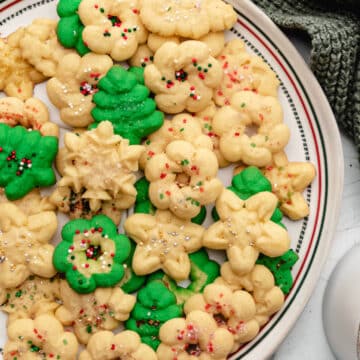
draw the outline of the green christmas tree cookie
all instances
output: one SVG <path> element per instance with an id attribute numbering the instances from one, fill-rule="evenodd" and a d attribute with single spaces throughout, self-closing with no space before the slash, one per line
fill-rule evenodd
<path id="1" fill-rule="evenodd" d="M 148 193 L 150 184 L 148 180 L 144 177 L 135 182 L 135 186 L 137 193 L 136 200 L 134 210 L 135 213 L 142 213 L 149 214 L 153 215 L 155 213 L 156 209 L 149 199 Z M 203 223 L 206 217 L 206 207 L 202 206 L 199 214 L 191 220 L 194 223 L 200 225 Z"/>
<path id="2" fill-rule="evenodd" d="M 124 263 L 125 272 L 124 276 L 118 285 L 119 286 L 120 286 L 123 291 L 127 293 L 131 293 L 136 291 L 143 286 L 146 280 L 146 276 L 140 276 L 136 275 L 132 268 L 132 260 L 136 247 L 136 246 L 134 242 L 130 240 L 131 249 L 130 254 L 126 261 Z"/>
<path id="3" fill-rule="evenodd" d="M 58 138 L 51 136 L 42 136 L 39 131 L 29 131 L 21 126 L 11 127 L 5 124 L 0 124 L 0 187 L 4 187 L 6 196 L 10 200 L 15 200 L 24 196 L 33 189 L 40 186 L 52 186 L 56 181 L 55 173 L 52 168 L 52 163 L 58 151 Z"/>
<path id="4" fill-rule="evenodd" d="M 271 258 L 262 254 L 259 257 L 256 263 L 266 266 L 273 273 L 275 280 L 275 284 L 282 290 L 284 294 L 288 294 L 292 286 L 293 280 L 291 270 L 294 265 L 298 260 L 298 255 L 291 249 L 286 252 L 286 253 L 279 257 Z"/>
<path id="5" fill-rule="evenodd" d="M 90 127 L 96 127 L 99 122 L 107 120 L 111 121 L 114 127 L 114 132 L 119 135 L 130 140 L 130 144 L 139 144 L 143 138 L 160 128 L 163 123 L 164 116 L 162 112 L 156 110 L 156 104 L 154 100 L 149 97 L 150 93 L 149 89 L 143 85 L 143 70 L 140 68 L 131 68 L 127 70 L 120 66 L 113 66 L 99 82 L 98 85 L 99 91 L 93 96 L 93 101 L 96 105 L 91 113 L 95 121 Z"/>
<path id="6" fill-rule="evenodd" d="M 173 318 L 180 317 L 183 315 L 182 306 L 176 304 L 176 298 L 172 292 L 168 290 L 166 286 L 160 281 L 153 281 L 148 283 L 145 287 L 138 292 L 136 305 L 132 311 L 130 317 L 125 324 L 125 328 L 136 332 L 140 335 L 142 342 L 150 346 L 155 350 L 156 350 L 160 343 L 159 336 L 159 330 L 162 324 Z"/>
<path id="7" fill-rule="evenodd" d="M 89 293 L 93 291 L 98 287 L 110 287 L 115 285 L 124 277 L 124 268 L 123 263 L 128 257 L 130 253 L 130 240 L 124 235 L 118 234 L 116 226 L 111 219 L 104 215 L 97 215 L 90 220 L 80 219 L 72 220 L 65 225 L 62 230 L 62 240 L 55 249 L 53 257 L 53 262 L 54 266 L 59 272 L 64 273 L 69 284 L 77 293 Z"/>
<path id="8" fill-rule="evenodd" d="M 210 259 L 205 249 L 202 249 L 189 255 L 191 264 L 190 279 L 190 284 L 186 287 L 179 286 L 175 281 L 161 271 L 157 272 L 149 276 L 149 281 L 157 280 L 161 280 L 165 285 L 176 297 L 178 304 L 182 304 L 193 295 L 197 293 L 201 293 L 206 286 L 214 281 L 219 275 L 220 271 L 220 267 L 218 263 Z"/>
<path id="9" fill-rule="evenodd" d="M 84 43 L 82 39 L 82 33 L 84 26 L 81 21 L 77 13 L 81 0 L 60 0 L 57 6 L 57 12 L 60 18 L 57 28 L 57 34 L 59 41 L 64 47 L 69 48 L 75 48 L 80 55 L 82 56 L 91 51 Z"/>
<path id="10" fill-rule="evenodd" d="M 266 178 L 258 168 L 253 166 L 249 166 L 238 174 L 233 177 L 231 186 L 228 187 L 228 189 L 234 192 L 240 199 L 245 200 L 254 195 L 260 192 L 267 191 L 272 192 L 272 187 L 270 181 Z M 276 208 L 271 218 L 272 221 L 281 226 L 285 228 L 285 226 L 282 222 L 283 215 L 280 209 Z M 218 221 L 219 217 L 217 213 L 215 206 L 212 211 L 212 216 L 214 221 Z"/>

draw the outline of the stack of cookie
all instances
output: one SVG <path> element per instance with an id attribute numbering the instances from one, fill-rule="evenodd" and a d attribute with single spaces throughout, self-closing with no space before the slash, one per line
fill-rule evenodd
<path id="1" fill-rule="evenodd" d="M 256 336 L 264 324 L 281 308 L 292 285 L 291 268 L 299 258 L 290 248 L 290 237 L 282 221 L 283 214 L 295 221 L 309 215 L 309 208 L 301 193 L 316 176 L 312 163 L 289 162 L 284 151 L 290 136 L 277 95 L 279 82 L 273 70 L 259 57 L 248 52 L 241 40 L 226 41 L 226 34 L 238 18 L 232 7 L 221 0 L 184 1 L 170 0 L 60 0 L 57 6 L 59 21 L 39 19 L 0 41 L 0 88 L 6 95 L 0 102 L 0 308 L 8 314 L 8 340 L 4 349 L 4 359 L 44 358 L 93 360 L 108 359 L 224 359 Z M 48 99 L 59 111 L 60 127 L 51 121 L 47 106 L 33 95 L 34 86 L 45 80 Z M 219 179 L 219 169 L 230 166 L 235 170 L 229 188 Z M 224 259 L 221 264 L 212 259 L 215 249 Z M 47 197 L 37 188 L 51 187 Z"/>

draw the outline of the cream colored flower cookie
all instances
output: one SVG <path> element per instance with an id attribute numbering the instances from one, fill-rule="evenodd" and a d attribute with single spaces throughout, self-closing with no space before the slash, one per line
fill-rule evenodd
<path id="1" fill-rule="evenodd" d="M 234 272 L 239 275 L 244 275 L 251 271 L 260 253 L 273 257 L 280 256 L 289 249 L 290 241 L 288 233 L 284 228 L 270 220 L 278 201 L 275 195 L 269 192 L 261 192 L 243 201 L 238 196 L 228 189 L 224 189 L 222 193 L 216 202 L 216 209 L 219 214 L 220 220 L 209 227 L 204 234 L 203 245 L 211 249 L 222 249 L 226 250 L 227 256 Z"/>
<path id="2" fill-rule="evenodd" d="M 70 332 L 65 332 L 61 324 L 55 317 L 48 315 L 41 315 L 33 319 L 20 319 L 11 323 L 8 328 L 8 340 L 4 348 L 4 360 L 23 360 L 50 359 L 75 360 L 78 349 L 78 344 L 75 335 Z"/>
<path id="3" fill-rule="evenodd" d="M 157 50 L 154 56 L 154 63 L 145 67 L 144 75 L 145 83 L 155 95 L 155 100 L 159 108 L 163 111 L 169 113 L 178 113 L 186 109 L 191 112 L 195 112 L 200 111 L 206 107 L 211 100 L 213 89 L 219 86 L 222 76 L 222 72 L 218 62 L 215 58 L 210 55 L 209 47 L 204 43 L 197 41 L 185 41 L 178 45 L 174 42 L 166 42 Z"/>
<path id="4" fill-rule="evenodd" d="M 220 360 L 225 360 L 232 350 L 234 345 L 234 336 L 226 329 L 219 326 L 211 315 L 203 311 L 196 310 L 187 314 L 186 318 L 177 318 L 167 321 L 160 329 L 160 337 L 161 343 L 157 350 L 158 359 L 165 360 L 181 359 L 184 360 L 200 359 L 207 360 L 213 359 Z"/>
<path id="5" fill-rule="evenodd" d="M 221 277 L 216 280 L 215 283 L 228 286 L 233 289 L 233 291 L 244 289 L 252 294 L 256 304 L 256 315 L 255 317 L 260 326 L 263 326 L 273 314 L 280 310 L 284 302 L 284 294 L 278 286 L 275 286 L 274 276 L 269 269 L 262 265 L 255 265 L 251 272 L 243 276 L 238 276 L 232 269 L 230 262 L 225 262 L 221 267 Z"/>
<path id="6" fill-rule="evenodd" d="M 203 147 L 197 147 L 188 141 L 176 140 L 168 144 L 164 152 L 153 156 L 147 163 L 145 169 L 145 176 L 150 183 L 149 190 L 149 197 L 152 203 L 158 208 L 164 210 L 169 209 L 178 217 L 184 219 L 190 219 L 199 214 L 201 206 L 209 204 L 215 201 L 220 194 L 223 188 L 222 182 L 217 178 L 218 168 L 218 163 L 215 155 L 210 149 Z"/>
<path id="7" fill-rule="evenodd" d="M 20 27 L 17 31 L 11 34 L 6 38 L 0 39 L 0 91 L 4 91 L 9 97 L 16 97 L 22 100 L 30 98 L 33 94 L 34 85 L 45 80 L 44 76 L 39 72 L 29 63 L 22 56 L 19 46 L 20 39 L 23 37 L 25 29 Z"/>
<path id="8" fill-rule="evenodd" d="M 113 330 L 119 326 L 121 322 L 127 320 L 131 311 L 135 304 L 136 298 L 132 295 L 125 294 L 119 287 L 111 288 L 98 288 L 92 293 L 84 295 L 76 293 L 71 289 L 66 281 L 61 281 L 60 288 L 60 296 L 63 301 L 63 305 L 57 309 L 55 315 L 60 321 L 65 326 L 73 325 L 75 334 L 80 343 L 87 344 L 92 335 L 102 330 Z"/>
<path id="9" fill-rule="evenodd" d="M 189 220 L 181 220 L 168 211 L 157 210 L 154 216 L 146 214 L 134 214 L 127 218 L 124 224 L 125 231 L 137 244 L 133 259 L 132 265 L 133 269 L 137 275 L 146 275 L 161 269 L 173 279 L 178 280 L 183 280 L 188 278 L 190 271 L 190 262 L 188 254 L 199 250 L 202 246 L 202 239 L 204 231 L 203 227 L 193 223 Z"/>
<path id="10" fill-rule="evenodd" d="M 213 316 L 219 326 L 225 328 L 234 335 L 234 346 L 233 351 L 237 350 L 241 344 L 251 340 L 259 333 L 259 324 L 255 318 L 256 312 L 256 305 L 252 296 L 246 291 L 241 290 L 233 291 L 227 286 L 219 284 L 211 284 L 205 287 L 203 294 L 197 294 L 188 299 L 184 306 L 185 315 L 195 310 L 199 310 L 204 311 Z"/>
<path id="11" fill-rule="evenodd" d="M 63 48 L 58 41 L 56 33 L 57 21 L 50 19 L 35 19 L 32 24 L 26 27 L 20 41 L 20 45 L 22 56 L 40 72 L 46 77 L 50 77 L 55 75 L 58 63 L 64 55 L 71 51 Z"/>
<path id="12" fill-rule="evenodd" d="M 118 359 L 125 360 L 156 360 L 157 358 L 156 354 L 149 346 L 142 343 L 138 334 L 132 331 L 126 330 L 116 335 L 109 331 L 101 331 L 95 334 L 91 337 L 86 349 L 79 355 L 79 360 L 114 360 Z"/>
<path id="13" fill-rule="evenodd" d="M 216 57 L 220 54 L 224 47 L 225 43 L 225 36 L 224 32 L 220 31 L 221 32 L 211 32 L 196 40 L 203 42 L 208 46 L 209 50 L 211 56 Z M 165 37 L 152 33 L 150 33 L 147 40 L 147 44 L 150 50 L 155 53 L 165 42 L 174 42 L 178 44 L 189 39 L 183 38 L 176 36 Z"/>
<path id="14" fill-rule="evenodd" d="M 56 278 L 47 279 L 35 276 L 31 276 L 18 287 L 9 289 L 0 288 L 0 310 L 8 314 L 8 324 L 9 324 L 18 319 L 30 318 L 33 319 L 39 315 L 44 314 L 49 314 L 53 315 L 56 309 L 60 306 L 59 279 L 55 277 Z"/>
<path id="15" fill-rule="evenodd" d="M 220 168 L 228 166 L 231 163 L 225 159 L 220 150 L 220 137 L 213 130 L 213 119 L 217 111 L 217 108 L 212 100 L 209 105 L 205 109 L 200 112 L 196 113 L 196 117 L 200 122 L 203 134 L 207 135 L 210 139 L 213 145 L 213 151 L 217 158 Z"/>
<path id="16" fill-rule="evenodd" d="M 237 15 L 231 6 L 220 0 L 189 0 L 185 1 L 171 0 L 153 0 L 151 1 L 142 1 L 140 15 L 145 26 L 152 32 L 165 37 L 172 36 L 180 36 L 186 38 L 197 39 L 211 32 L 216 32 L 230 29 L 236 21 Z"/>
<path id="17" fill-rule="evenodd" d="M 55 213 L 51 211 L 44 211 L 28 216 L 14 204 L 10 203 L 0 203 L 0 287 L 5 288 L 10 288 L 19 286 L 32 274 L 48 278 L 54 276 L 56 272 L 52 263 L 52 258 L 54 247 L 48 243 L 57 230 L 57 219 Z"/>
<path id="18" fill-rule="evenodd" d="M 218 88 L 214 91 L 214 99 L 216 104 L 220 106 L 229 105 L 232 95 L 239 91 L 252 91 L 261 95 L 277 97 L 277 90 L 279 85 L 279 81 L 276 76 L 275 72 L 258 56 L 253 55 L 248 52 L 243 41 L 238 39 L 233 39 L 227 43 L 224 49 L 217 58 L 223 70 L 223 80 Z"/>
<path id="19" fill-rule="evenodd" d="M 292 220 L 298 220 L 308 215 L 309 215 L 309 207 L 302 194 L 306 187 L 310 185 L 316 175 L 315 166 L 309 162 L 289 162 L 285 153 L 281 152 L 273 156 L 273 163 L 263 169 L 264 176 L 272 183 L 272 190 L 278 198 L 280 202 L 280 208 L 282 212 Z"/>
<path id="20" fill-rule="evenodd" d="M 46 106 L 41 100 L 34 98 L 30 98 L 24 101 L 21 100 L 15 97 L 6 97 L 0 99 L 0 123 L 4 123 L 10 126 L 22 125 L 26 128 L 37 130 L 39 130 L 43 136 L 59 136 L 59 129 L 57 125 L 51 122 L 50 122 L 48 110 Z"/>
<path id="21" fill-rule="evenodd" d="M 83 216 L 87 217 L 107 209 L 108 213 L 115 212 L 129 208 L 135 202 L 136 192 L 134 185 L 136 178 L 135 173 L 138 169 L 138 162 L 141 155 L 144 150 L 143 146 L 135 145 L 130 146 L 128 140 L 114 134 L 112 124 L 105 120 L 96 128 L 77 135 L 69 132 L 65 136 L 64 140 L 65 148 L 61 149 L 58 155 L 57 162 L 60 172 L 63 176 L 59 182 L 56 190 L 52 193 L 50 200 L 63 211 L 70 211 L 72 217 Z M 77 211 L 76 206 L 87 207 Z M 115 220 L 121 217 L 115 214 Z"/>
<path id="22" fill-rule="evenodd" d="M 62 121 L 68 125 L 75 127 L 84 127 L 93 122 L 91 111 L 95 106 L 92 101 L 94 93 L 98 91 L 97 85 L 99 81 L 107 72 L 112 67 L 113 63 L 110 57 L 106 55 L 99 55 L 92 53 L 87 54 L 81 58 L 78 54 L 73 53 L 65 56 L 59 61 L 57 70 L 53 77 L 47 83 L 47 93 L 51 102 L 60 110 L 60 117 Z"/>
<path id="23" fill-rule="evenodd" d="M 290 131 L 287 125 L 283 123 L 283 114 L 281 106 L 279 102 L 276 98 L 268 96 L 264 96 L 248 91 L 241 91 L 234 94 L 231 98 L 230 105 L 220 108 L 215 115 L 213 121 L 212 125 L 214 133 L 219 136 L 219 147 L 222 154 L 227 161 L 232 162 L 241 161 L 248 165 L 252 165 L 260 167 L 269 165 L 272 160 L 273 154 L 283 150 L 289 141 Z"/>
<path id="24" fill-rule="evenodd" d="M 127 60 L 133 56 L 137 49 L 139 44 L 145 43 L 147 38 L 147 32 L 140 19 L 138 12 L 139 0 L 124 0 L 120 1 L 104 0 L 81 0 L 78 11 L 80 19 L 84 26 L 82 37 L 85 44 L 94 52 L 100 54 L 109 54 L 114 60 L 119 61 Z"/>

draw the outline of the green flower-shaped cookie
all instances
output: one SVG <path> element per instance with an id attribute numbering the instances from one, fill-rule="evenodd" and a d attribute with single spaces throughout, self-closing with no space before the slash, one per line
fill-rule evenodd
<path id="1" fill-rule="evenodd" d="M 286 252 L 286 253 L 279 257 L 271 258 L 262 254 L 259 257 L 256 263 L 266 266 L 273 274 L 275 279 L 275 284 L 282 290 L 284 294 L 288 294 L 293 284 L 293 280 L 291 270 L 294 265 L 298 260 L 298 255 L 291 249 Z"/>
<path id="2" fill-rule="evenodd" d="M 140 335 L 142 342 L 150 346 L 155 350 L 156 350 L 160 343 L 159 336 L 159 330 L 161 325 L 172 318 L 181 317 L 183 313 L 182 306 L 176 304 L 176 298 L 172 292 L 168 290 L 164 284 L 160 281 L 152 281 L 139 291 L 137 298 L 137 302 L 130 316 L 125 325 L 126 328 L 136 332 Z"/>
<path id="3" fill-rule="evenodd" d="M 135 186 L 137 193 L 136 200 L 134 210 L 135 213 L 142 213 L 154 215 L 156 210 L 155 206 L 151 202 L 148 195 L 150 182 L 144 177 L 135 182 Z M 206 217 L 206 207 L 202 206 L 200 211 L 198 215 L 190 220 L 196 224 L 201 225 L 204 221 Z"/>
<path id="4" fill-rule="evenodd" d="M 190 284 L 186 288 L 180 286 L 172 279 L 161 271 L 157 272 L 149 276 L 149 281 L 157 280 L 161 280 L 165 285 L 176 297 L 178 304 L 182 304 L 189 298 L 195 294 L 201 293 L 206 286 L 214 281 L 219 275 L 220 271 L 220 267 L 218 263 L 210 259 L 205 249 L 202 249 L 189 255 L 191 264 L 190 279 Z"/>
<path id="5" fill-rule="evenodd" d="M 75 48 L 80 55 L 82 56 L 91 51 L 84 43 L 82 39 L 82 33 L 84 26 L 81 21 L 77 13 L 81 0 L 60 0 L 57 7 L 57 12 L 60 18 L 57 28 L 57 33 L 59 41 L 64 47 L 69 48 Z"/>
<path id="6" fill-rule="evenodd" d="M 163 123 L 164 116 L 162 112 L 156 110 L 156 104 L 154 100 L 149 97 L 150 93 L 149 89 L 144 85 L 143 72 L 142 68 L 131 68 L 127 70 L 120 66 L 113 66 L 99 82 L 98 85 L 99 91 L 93 96 L 93 102 L 97 105 L 91 112 L 95 122 L 90 128 L 96 127 L 100 121 L 108 120 L 111 121 L 114 127 L 114 132 L 130 140 L 130 144 L 139 144 L 143 138 L 161 127 Z"/>
<path id="7" fill-rule="evenodd" d="M 266 191 L 271 192 L 272 188 L 270 181 L 266 178 L 258 168 L 253 166 L 249 166 L 238 174 L 232 178 L 232 185 L 227 188 L 234 192 L 240 199 L 245 200 L 258 193 Z M 285 225 L 281 222 L 283 215 L 280 209 L 276 208 L 271 218 L 272 221 L 281 226 L 285 229 Z M 213 220 L 218 222 L 219 218 L 215 206 L 212 211 Z"/>
<path id="8" fill-rule="evenodd" d="M 29 131 L 21 126 L 11 127 L 5 124 L 0 124 L 0 187 L 5 187 L 5 194 L 9 200 L 15 200 L 24 196 L 34 188 L 40 186 L 50 186 L 54 184 L 56 180 L 55 174 L 52 168 L 52 163 L 58 151 L 58 138 L 51 136 L 42 136 L 39 131 Z"/>
<path id="9" fill-rule="evenodd" d="M 72 220 L 65 225 L 62 230 L 62 237 L 63 241 L 56 247 L 53 258 L 53 262 L 55 267 L 58 271 L 66 274 L 66 278 L 70 286 L 79 293 L 89 293 L 93 291 L 98 287 L 110 287 L 118 283 L 124 277 L 124 270 L 123 263 L 130 254 L 130 240 L 124 235 L 117 233 L 117 228 L 111 219 L 104 215 L 97 215 L 90 220 L 80 219 Z"/>

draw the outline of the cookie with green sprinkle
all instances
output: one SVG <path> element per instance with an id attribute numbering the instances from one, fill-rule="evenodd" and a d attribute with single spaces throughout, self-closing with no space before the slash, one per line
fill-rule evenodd
<path id="1" fill-rule="evenodd" d="M 112 122 L 115 133 L 130 140 L 130 144 L 139 144 L 143 138 L 160 128 L 163 124 L 164 114 L 156 109 L 156 104 L 154 100 L 150 98 L 150 91 L 144 84 L 142 68 L 131 68 L 127 70 L 120 66 L 113 66 L 99 82 L 98 85 L 99 91 L 93 96 L 93 102 L 97 105 L 91 112 L 95 122 L 89 126 L 92 128 L 96 127 L 101 121 L 108 120 Z"/>
<path id="2" fill-rule="evenodd" d="M 136 332 L 140 335 L 142 342 L 150 346 L 155 350 L 156 350 L 160 343 L 159 336 L 159 330 L 162 324 L 173 318 L 180 317 L 183 315 L 182 306 L 177 304 L 175 295 L 167 288 L 163 282 L 159 281 L 151 281 L 142 289 L 138 292 L 136 305 L 131 313 L 130 318 L 126 321 L 125 326 L 128 329 Z"/>
<path id="3" fill-rule="evenodd" d="M 273 258 L 261 254 L 256 262 L 258 264 L 266 266 L 272 273 L 274 275 L 275 283 L 283 292 L 284 294 L 288 294 L 293 284 L 293 278 L 291 272 L 292 268 L 299 258 L 297 254 L 291 249 L 281 256 Z"/>
<path id="4" fill-rule="evenodd" d="M 123 277 L 125 273 L 123 263 L 128 257 L 130 253 L 130 241 L 124 234 L 118 234 L 116 226 L 111 219 L 104 215 L 97 215 L 90 220 L 80 219 L 72 220 L 65 225 L 62 230 L 62 240 L 55 249 L 53 257 L 53 262 L 54 266 L 59 272 L 64 273 L 69 284 L 77 293 L 89 293 L 93 291 L 98 287 L 110 287 L 116 285 Z"/>
<path id="5" fill-rule="evenodd" d="M 53 136 L 42 136 L 40 132 L 35 130 L 29 131 L 21 126 L 11 127 L 5 124 L 0 124 L 0 187 L 5 187 L 5 194 L 9 200 L 16 200 L 24 196 L 36 187 L 42 187 L 54 185 L 56 181 L 55 173 L 52 168 L 52 163 L 58 151 L 58 139 Z"/>

